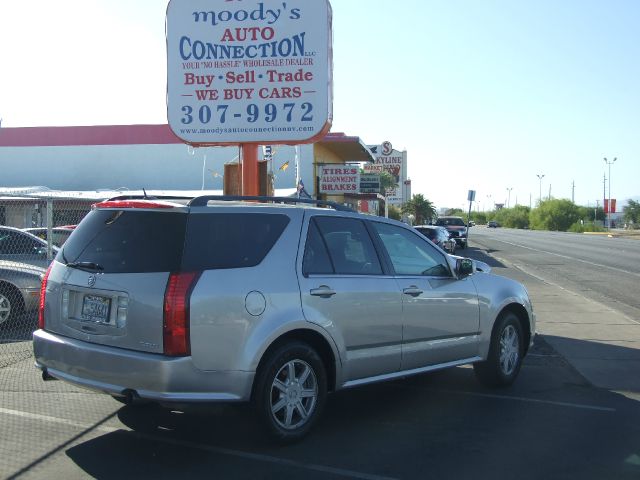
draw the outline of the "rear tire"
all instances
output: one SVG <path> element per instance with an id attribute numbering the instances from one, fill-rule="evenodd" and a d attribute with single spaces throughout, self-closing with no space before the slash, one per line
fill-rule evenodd
<path id="1" fill-rule="evenodd" d="M 259 415 L 271 437 L 281 443 L 289 443 L 300 440 L 311 430 L 320 416 L 326 400 L 327 386 L 325 367 L 317 352 L 304 342 L 292 341 L 281 346 L 271 353 L 257 373 L 253 402 Z"/>
<path id="2" fill-rule="evenodd" d="M 493 329 L 490 347 L 487 360 L 474 364 L 474 371 L 481 383 L 493 387 L 501 387 L 511 385 L 516 378 L 520 370 L 524 353 L 522 326 L 517 315 L 511 312 L 507 312 L 499 317 Z"/>

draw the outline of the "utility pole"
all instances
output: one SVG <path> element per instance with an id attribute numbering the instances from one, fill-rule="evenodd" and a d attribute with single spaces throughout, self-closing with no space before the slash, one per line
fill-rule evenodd
<path id="1" fill-rule="evenodd" d="M 612 207 L 611 194 L 611 165 L 616 162 L 617 158 L 618 157 L 614 157 L 612 161 L 609 162 L 605 156 L 604 161 L 608 166 L 609 168 L 609 190 L 608 207 L 607 212 L 608 210 L 608 228 L 610 231 L 611 225 L 611 211 Z"/>
<path id="2" fill-rule="evenodd" d="M 539 203 L 541 203 L 541 189 L 542 179 L 543 179 L 545 175 L 543 174 L 537 174 L 537 176 L 539 180 Z"/>
<path id="3" fill-rule="evenodd" d="M 575 181 L 572 181 L 572 203 L 576 204 L 575 203 Z"/>
<path id="4" fill-rule="evenodd" d="M 606 187 L 606 183 L 607 177 L 606 179 L 606 174 L 603 173 L 603 208 L 606 212 L 607 208 L 607 204 Z M 606 228 L 607 225 L 606 217 L 604 223 Z"/>

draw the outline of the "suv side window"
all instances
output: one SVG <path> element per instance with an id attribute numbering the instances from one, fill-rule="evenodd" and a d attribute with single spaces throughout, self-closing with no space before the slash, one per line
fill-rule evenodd
<path id="1" fill-rule="evenodd" d="M 233 268 L 243 268 L 256 266 L 263 260 L 276 243 L 290 221 L 288 216 L 280 214 L 252 213 L 198 213 L 191 215 L 188 223 L 186 245 L 183 260 L 183 269 L 187 271 Z"/>
<path id="2" fill-rule="evenodd" d="M 305 249 L 303 264 L 303 271 L 304 275 L 315 274 L 382 275 L 382 268 L 371 239 L 363 221 L 358 219 L 317 216 L 311 219 Z"/>
<path id="3" fill-rule="evenodd" d="M 393 225 L 377 222 L 372 223 L 387 251 L 396 274 L 401 275 L 417 275 L 447 277 L 451 276 L 449 265 L 444 255 L 430 244 L 409 230 Z"/>

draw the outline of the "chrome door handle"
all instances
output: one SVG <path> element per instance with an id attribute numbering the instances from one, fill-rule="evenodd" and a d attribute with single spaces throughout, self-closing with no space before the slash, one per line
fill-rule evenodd
<path id="1" fill-rule="evenodd" d="M 403 293 L 411 296 L 416 297 L 422 294 L 423 290 L 418 288 L 418 287 L 413 286 L 403 289 Z"/>
<path id="2" fill-rule="evenodd" d="M 336 291 L 328 287 L 323 285 L 318 288 L 312 289 L 310 291 L 310 295 L 315 296 L 319 296 L 324 298 L 328 298 L 336 294 Z"/>

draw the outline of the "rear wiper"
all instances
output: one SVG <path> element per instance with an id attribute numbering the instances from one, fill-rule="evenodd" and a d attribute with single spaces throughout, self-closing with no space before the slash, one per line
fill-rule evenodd
<path id="1" fill-rule="evenodd" d="M 96 270 L 100 271 L 105 269 L 102 265 L 92 262 L 70 262 L 66 264 L 67 267 L 74 268 L 83 269 Z"/>

